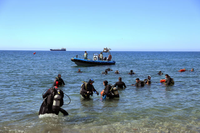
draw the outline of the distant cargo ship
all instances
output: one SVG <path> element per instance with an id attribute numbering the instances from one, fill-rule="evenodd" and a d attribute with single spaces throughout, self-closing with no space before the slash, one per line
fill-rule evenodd
<path id="1" fill-rule="evenodd" d="M 66 51 L 66 48 L 62 48 L 60 49 L 50 49 L 50 51 Z"/>

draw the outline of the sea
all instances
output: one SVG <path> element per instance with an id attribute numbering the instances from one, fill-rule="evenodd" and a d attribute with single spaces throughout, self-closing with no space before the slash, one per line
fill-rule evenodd
<path id="1" fill-rule="evenodd" d="M 0 133 L 92 133 L 175 133 L 200 133 L 200 52 L 147 52 L 115 51 L 111 52 L 113 58 L 111 59 L 116 61 L 116 65 L 101 66 L 81 67 L 72 62 L 71 58 L 77 56 L 83 58 L 84 51 L 0 51 Z M 58 116 L 54 115 L 48 115 L 38 116 L 39 109 L 43 101 L 42 94 L 53 85 L 54 79 L 60 73 L 66 85 L 60 88 L 65 94 L 63 107 L 70 115 L 64 117 L 61 112 Z M 117 82 L 119 77 L 122 77 L 122 81 L 126 84 L 127 88 L 119 91 L 120 98 L 116 99 L 110 99 L 102 100 L 100 95 L 94 94 L 90 100 L 84 100 L 80 95 L 80 88 L 83 81 L 88 81 L 93 78 L 95 89 L 100 92 L 104 89 L 103 81 L 107 80 L 109 84 L 113 85 Z M 139 88 L 131 85 L 135 83 L 136 78 L 142 80 L 146 79 L 149 74 L 151 77 L 151 85 L 145 85 L 145 87 Z M 175 82 L 174 86 L 166 86 L 160 83 L 160 79 L 165 79 L 165 74 L 169 74 L 173 78 Z M 100 51 L 88 51 L 88 55 L 91 60 L 94 53 L 100 53 Z M 114 71 L 109 71 L 107 75 L 100 74 L 108 68 L 110 68 Z M 132 75 L 128 74 L 131 69 L 136 73 Z M 157 74 L 160 70 L 164 73 L 161 76 Z M 185 68 L 186 72 L 177 72 Z M 81 69 L 82 73 L 77 73 L 78 69 Z M 117 69 L 120 74 L 114 74 Z M 194 67 L 194 72 L 189 71 Z"/>

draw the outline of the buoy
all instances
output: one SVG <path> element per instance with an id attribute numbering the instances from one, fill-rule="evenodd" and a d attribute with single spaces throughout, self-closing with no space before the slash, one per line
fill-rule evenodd
<path id="1" fill-rule="evenodd" d="M 180 69 L 179 72 L 185 72 L 187 70 L 185 69 Z"/>
<path id="2" fill-rule="evenodd" d="M 36 53 L 37 52 L 32 53 L 35 55 Z"/>
<path id="3" fill-rule="evenodd" d="M 160 79 L 160 83 L 163 83 L 167 80 L 164 79 Z"/>

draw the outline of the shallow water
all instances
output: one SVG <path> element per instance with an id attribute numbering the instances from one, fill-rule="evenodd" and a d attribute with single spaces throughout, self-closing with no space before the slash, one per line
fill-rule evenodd
<path id="1" fill-rule="evenodd" d="M 77 55 L 81 57 L 84 52 L 74 52 L 70 51 L 64 52 L 36 51 L 36 55 L 32 55 L 34 51 L 0 51 L 0 75 L 1 79 L 0 116 L 0 132 L 22 132 L 32 133 L 39 132 L 44 133 L 49 132 L 53 133 L 64 132 L 95 132 L 99 133 L 106 132 L 192 132 L 200 132 L 200 106 L 199 87 L 200 81 L 199 70 L 200 52 L 112 52 L 113 58 L 116 62 L 116 65 L 108 66 L 79 67 L 69 60 Z M 64 118 L 61 113 L 57 118 L 56 116 L 39 118 L 38 113 L 42 100 L 42 93 L 52 86 L 54 80 L 59 72 L 66 84 L 62 89 L 72 100 L 70 104 L 62 107 L 67 110 L 70 115 Z M 126 90 L 120 90 L 120 98 L 111 100 L 101 101 L 100 96 L 94 95 L 91 100 L 83 100 L 80 96 L 79 92 L 82 81 L 87 81 L 91 78 L 95 81 L 94 86 L 99 92 L 103 89 L 103 81 L 107 79 L 111 85 L 117 82 L 120 75 L 127 86 Z M 135 78 L 145 79 L 149 74 L 152 78 L 152 84 L 139 89 L 130 85 L 135 83 Z M 168 74 L 175 80 L 175 85 L 171 87 L 166 87 L 158 82 L 159 80 L 165 78 L 164 75 L 160 76 L 156 74 L 161 70 L 164 74 Z M 100 73 L 109 67 L 114 70 L 107 75 L 103 75 Z M 182 73 L 177 71 L 183 68 L 189 69 L 194 68 L 194 72 L 187 71 Z M 134 75 L 127 75 L 131 69 L 137 74 Z M 119 75 L 114 74 L 115 69 L 120 71 Z M 92 52 L 88 51 L 90 59 L 92 54 L 98 52 Z M 80 68 L 84 73 L 75 73 Z M 65 104 L 70 101 L 65 96 Z"/>

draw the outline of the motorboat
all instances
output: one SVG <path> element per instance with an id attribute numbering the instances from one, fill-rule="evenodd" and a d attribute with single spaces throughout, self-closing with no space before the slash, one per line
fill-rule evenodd
<path id="1" fill-rule="evenodd" d="M 71 58 L 71 62 L 72 60 L 76 65 L 81 66 L 89 66 L 104 65 L 115 65 L 116 62 L 111 60 L 112 59 L 104 58 L 103 60 L 100 60 L 98 55 L 96 52 L 94 55 L 93 53 L 93 58 L 91 59 L 86 59 L 78 58 L 78 55 L 76 55 L 76 57 Z M 109 52 L 109 56 L 111 56 L 111 58 L 112 58 L 110 51 L 109 50 L 111 49 L 106 49 L 105 53 L 106 51 L 106 53 Z"/>
<path id="2" fill-rule="evenodd" d="M 75 58 L 71 58 L 71 62 L 72 60 L 76 65 L 81 66 L 89 66 L 104 65 L 115 65 L 115 61 L 111 61 L 101 60 L 93 60 L 87 59 Z"/>

